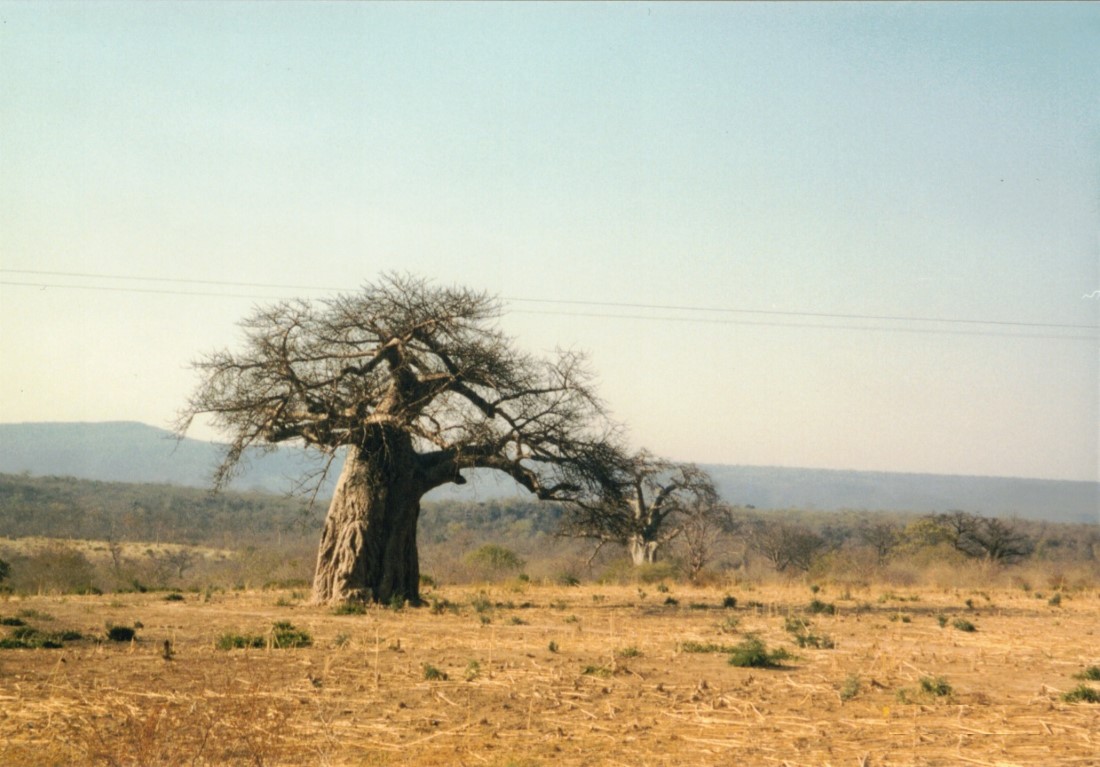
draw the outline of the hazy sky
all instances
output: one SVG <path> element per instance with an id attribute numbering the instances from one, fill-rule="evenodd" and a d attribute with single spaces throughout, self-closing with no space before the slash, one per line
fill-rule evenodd
<path id="1" fill-rule="evenodd" d="M 603 395 L 634 441 L 674 460 L 1097 480 L 1100 463 L 1100 4 L 736 4 L 0 3 L 0 422 L 137 420 L 166 427 L 196 384 L 189 361 L 239 338 L 235 322 L 266 297 L 324 297 L 397 269 L 490 291 L 508 299 L 502 324 L 525 349 L 572 347 L 588 350 Z"/>

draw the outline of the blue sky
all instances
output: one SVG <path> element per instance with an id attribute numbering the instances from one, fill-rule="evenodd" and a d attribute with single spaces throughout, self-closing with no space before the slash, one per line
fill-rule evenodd
<path id="1" fill-rule="evenodd" d="M 588 350 L 604 397 L 636 443 L 675 459 L 708 462 L 1084 479 L 1099 478 L 1100 298 L 1083 298 L 1100 288 L 1100 6 L 1093 4 L 754 4 L 4 3 L 0 9 L 0 422 L 133 419 L 164 426 L 196 384 L 187 362 L 208 349 L 235 343 L 235 322 L 266 297 L 331 295 L 395 269 L 488 290 L 508 299 L 502 324 L 523 347 L 539 352 L 562 346 Z M 996 321 L 1000 324 L 863 317 Z"/>

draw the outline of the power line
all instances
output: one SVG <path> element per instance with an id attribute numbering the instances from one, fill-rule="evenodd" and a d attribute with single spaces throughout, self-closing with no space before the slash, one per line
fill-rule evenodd
<path id="1" fill-rule="evenodd" d="M 1095 341 L 1100 340 L 1100 336 L 1083 336 L 1065 335 L 1054 333 L 969 330 L 955 330 L 943 328 L 927 328 L 911 327 L 806 323 L 714 318 L 616 314 L 589 312 L 562 312 L 515 309 L 510 313 L 555 316 L 652 321 L 684 323 L 748 326 L 802 329 L 824 329 L 893 332 L 924 334 L 959 335 Z M 1092 326 L 1071 326 L 1087 328 Z"/>
<path id="2" fill-rule="evenodd" d="M 0 268 L 0 273 L 107 280 L 117 280 L 139 282 L 154 282 L 252 288 L 338 292 L 338 289 L 328 287 L 304 286 L 224 281 L 161 277 L 148 277 L 127 275 L 34 270 L 27 270 Z M 223 295 L 221 294 L 202 294 L 206 295 Z"/>
<path id="3" fill-rule="evenodd" d="M 148 288 L 137 288 L 110 286 L 82 285 L 35 282 L 21 282 L 0 280 L 0 286 L 7 287 L 15 286 L 37 288 L 41 290 L 52 289 L 66 289 L 92 291 L 130 293 L 164 295 L 171 295 L 193 297 L 210 297 L 268 299 L 276 298 L 275 296 L 255 294 L 250 295 L 215 292 L 186 291 Z"/>
<path id="4" fill-rule="evenodd" d="M 879 322 L 929 323 L 1067 330 L 1100 330 L 1100 326 L 1072 324 L 897 315 L 875 315 L 674 305 L 520 297 L 501 297 L 504 301 L 512 303 L 597 307 L 668 312 L 690 312 L 696 314 L 734 314 L 777 317 Z M 1030 333 L 995 333 L 987 331 L 955 331 L 933 328 L 876 327 L 861 325 L 826 325 L 814 323 L 770 322 L 695 316 L 691 317 L 588 312 L 512 309 L 510 313 L 597 318 L 781 327 L 887 331 L 1064 339 L 1069 340 L 1095 340 L 1095 336 L 1074 336 Z M 0 268 L 0 273 L 105 280 L 306 291 L 341 292 L 337 288 L 293 285 L 109 274 Z M 0 286 L 70 289 L 167 295 L 261 299 L 273 300 L 280 296 L 97 285 L 0 280 Z"/>

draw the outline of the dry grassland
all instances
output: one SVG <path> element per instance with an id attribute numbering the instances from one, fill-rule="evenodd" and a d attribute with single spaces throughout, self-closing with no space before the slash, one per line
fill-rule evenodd
<path id="1" fill-rule="evenodd" d="M 170 603 L 163 594 L 13 598 L 0 604 L 0 614 L 48 631 L 70 629 L 101 638 L 106 624 L 143 624 L 134 643 L 74 641 L 59 649 L 0 649 L 0 765 L 220 765 L 630 765 L 1100 765 L 1100 704 L 1063 702 L 1060 695 L 1081 683 L 1073 675 L 1100 661 L 1100 592 L 1066 593 L 1058 606 L 1024 591 L 823 591 L 815 596 L 805 586 L 704 589 L 587 586 L 570 588 L 515 583 L 483 590 L 454 587 L 433 591 L 438 607 L 342 615 L 307 605 L 290 592 L 219 593 Z M 223 633 L 268 633 L 274 621 L 288 621 L 312 635 L 311 647 L 220 650 L 215 645 Z M 738 644 L 749 632 L 798 656 L 775 669 L 732 667 L 723 652 L 698 652 Z M 807 632 L 835 642 L 833 649 L 798 648 L 788 618 L 808 619 Z M 944 695 L 922 690 L 921 679 L 944 679 L 952 690 Z M 811 614 L 805 609 L 813 598 L 836 606 L 837 614 Z M 978 628 L 965 633 L 951 623 L 963 616 Z M 727 592 L 739 600 L 735 610 L 721 607 Z"/>

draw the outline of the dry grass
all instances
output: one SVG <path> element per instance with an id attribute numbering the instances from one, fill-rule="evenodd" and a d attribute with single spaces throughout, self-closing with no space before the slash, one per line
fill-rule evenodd
<path id="1" fill-rule="evenodd" d="M 446 588 L 433 594 L 449 607 L 343 615 L 300 604 L 277 592 L 234 593 L 169 603 L 160 595 L 26 598 L 0 602 L 0 616 L 31 615 L 26 622 L 102 636 L 104 624 L 144 624 L 133 644 L 74 642 L 59 650 L 0 650 L 0 765 L 490 765 L 519 767 L 589 765 L 1068 765 L 1100 764 L 1100 705 L 1065 703 L 1060 695 L 1080 683 L 1073 675 L 1100 662 L 1100 592 L 1067 593 L 1057 608 L 1025 592 L 911 591 L 886 597 L 874 589 L 844 597 L 827 589 L 815 597 L 836 605 L 836 615 L 808 613 L 811 594 L 805 587 L 734 588 L 738 609 L 721 608 L 726 591 L 673 587 L 671 593 L 642 596 L 636 587 L 563 588 L 529 585 L 480 589 Z M 312 634 L 312 647 L 218 651 L 216 640 L 225 632 L 263 633 L 276 621 L 288 621 Z M 684 652 L 684 642 L 723 649 L 751 635 L 798 656 L 777 669 L 736 668 L 719 652 Z M 785 628 L 791 615 L 804 615 L 815 631 L 836 641 L 833 649 L 798 648 Z M 972 634 L 940 627 L 937 617 L 964 615 L 978 627 Z M 946 680 L 952 692 L 940 696 L 921 690 L 923 678 Z"/>

